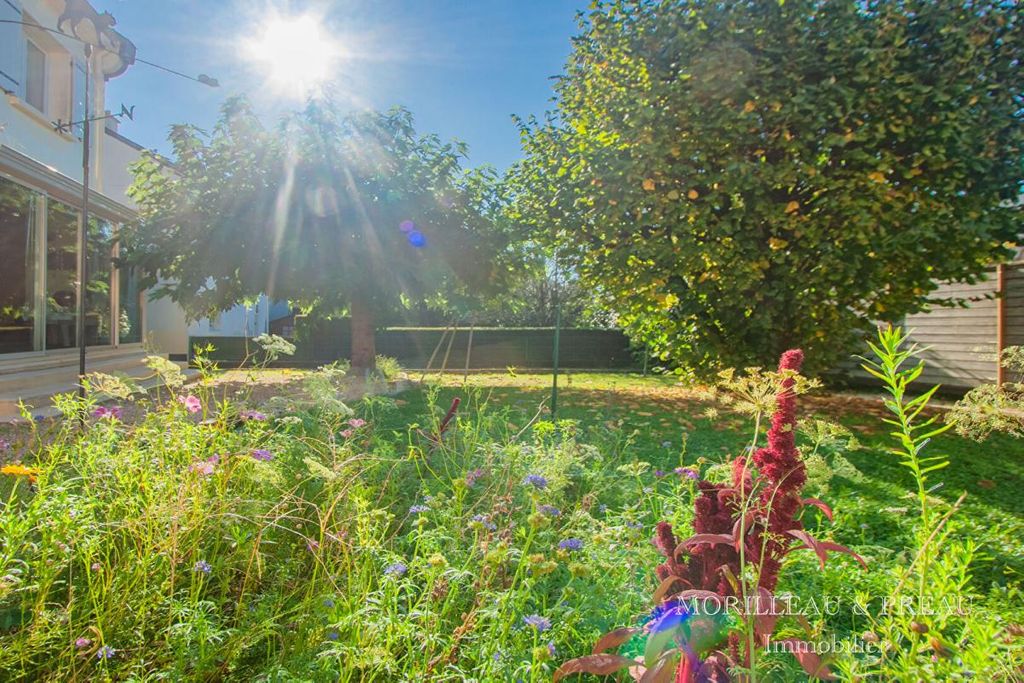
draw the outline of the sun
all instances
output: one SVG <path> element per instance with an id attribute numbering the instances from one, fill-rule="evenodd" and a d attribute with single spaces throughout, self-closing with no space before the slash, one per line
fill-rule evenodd
<path id="1" fill-rule="evenodd" d="M 256 37 L 247 44 L 249 55 L 265 69 L 268 83 L 279 93 L 301 98 L 316 94 L 332 77 L 341 55 L 340 47 L 323 31 L 323 21 L 312 15 L 294 16 L 272 16 L 258 31 Z"/>

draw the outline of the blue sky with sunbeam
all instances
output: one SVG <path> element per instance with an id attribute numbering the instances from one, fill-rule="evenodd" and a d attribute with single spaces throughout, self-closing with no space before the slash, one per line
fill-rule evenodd
<path id="1" fill-rule="evenodd" d="M 570 50 L 570 39 L 577 31 L 575 15 L 589 4 L 584 0 L 336 0 L 329 2 L 247 2 L 240 0 L 92 0 L 97 9 L 110 11 L 118 20 L 118 29 L 136 43 L 139 57 L 191 74 L 208 74 L 220 80 L 221 88 L 211 89 L 140 64 L 108 84 L 107 106 L 116 111 L 121 103 L 136 106 L 135 120 L 122 123 L 121 132 L 144 146 L 167 152 L 166 134 L 171 124 L 189 122 L 206 129 L 214 123 L 222 100 L 233 94 L 246 93 L 269 124 L 283 111 L 300 106 L 301 97 L 268 77 L 268 64 L 251 45 L 264 33 L 268 18 L 313 17 L 318 30 L 337 50 L 337 59 L 332 62 L 329 82 L 321 87 L 345 108 L 405 106 L 413 111 L 419 132 L 437 132 L 443 139 L 458 138 L 470 145 L 469 165 L 491 164 L 502 170 L 520 156 L 519 138 L 510 116 L 540 114 L 549 106 L 553 83 L 549 78 L 560 72 Z"/>

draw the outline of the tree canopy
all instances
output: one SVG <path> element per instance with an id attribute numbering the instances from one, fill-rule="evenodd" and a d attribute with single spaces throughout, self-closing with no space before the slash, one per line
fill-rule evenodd
<path id="1" fill-rule="evenodd" d="M 130 192 L 140 207 L 140 222 L 125 238 L 131 260 L 143 267 L 156 296 L 169 296 L 194 316 L 211 315 L 262 293 L 328 314 L 348 312 L 352 318 L 354 367 L 373 367 L 373 327 L 376 316 L 405 304 L 460 305 L 498 284 L 511 269 L 510 239 L 500 219 L 502 201 L 494 173 L 487 170 L 464 171 L 459 163 L 466 153 L 462 144 L 442 143 L 436 136 L 416 136 L 409 111 L 359 112 L 342 117 L 329 102 L 311 102 L 303 111 L 287 116 L 275 130 L 263 127 L 244 100 L 234 99 L 225 104 L 220 121 L 209 136 L 186 124 L 172 128 L 173 167 L 148 154 L 135 167 L 136 180 Z"/>
<path id="2" fill-rule="evenodd" d="M 513 172 L 518 217 L 535 225 L 538 238 L 559 244 L 584 279 L 603 286 L 627 331 L 682 365 L 707 370 L 723 366 L 769 365 L 785 348 L 804 346 L 813 370 L 830 366 L 874 320 L 896 320 L 927 305 L 938 280 L 973 281 L 992 262 L 1006 258 L 1018 232 L 1022 168 L 1022 14 L 1006 0 L 972 2 L 787 0 L 686 0 L 594 2 L 556 88 L 555 109 L 544 120 L 521 123 L 527 159 Z"/>

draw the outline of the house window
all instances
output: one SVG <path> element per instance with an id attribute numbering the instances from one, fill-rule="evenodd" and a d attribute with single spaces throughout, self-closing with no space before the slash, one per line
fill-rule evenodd
<path id="1" fill-rule="evenodd" d="M 0 176 L 0 271 L 3 275 L 0 279 L 0 354 L 39 350 L 34 338 L 37 316 L 37 275 L 36 212 L 43 197 Z"/>
<path id="2" fill-rule="evenodd" d="M 79 279 L 77 241 L 81 215 L 76 208 L 0 176 L 0 354 L 72 348 L 77 345 L 77 284 Z M 124 268 L 114 269 L 113 252 L 116 230 L 113 222 L 94 216 L 89 220 L 85 309 L 85 343 L 89 346 L 104 346 L 112 344 L 116 312 L 113 297 L 114 278 L 119 278 L 119 327 L 121 344 L 141 341 L 141 301 L 138 278 Z"/>
<path id="3" fill-rule="evenodd" d="M 111 286 L 113 273 L 112 252 L 114 233 L 113 225 L 108 221 L 94 216 L 89 219 L 87 264 L 86 311 L 86 345 L 108 345 L 112 342 L 111 325 Z"/>
<path id="4" fill-rule="evenodd" d="M 33 41 L 27 40 L 27 63 L 25 96 L 26 102 L 41 112 L 45 113 L 46 97 L 46 54 Z"/>
<path id="5" fill-rule="evenodd" d="M 141 326 L 141 293 L 139 287 L 139 277 L 132 266 L 123 266 L 117 270 L 119 281 L 119 335 L 118 339 L 120 344 L 137 343 L 142 341 Z"/>

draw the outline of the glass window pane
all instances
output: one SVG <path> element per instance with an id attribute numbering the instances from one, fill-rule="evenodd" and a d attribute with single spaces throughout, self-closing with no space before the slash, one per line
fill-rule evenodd
<path id="1" fill-rule="evenodd" d="M 0 353 L 33 351 L 34 347 L 35 295 L 35 256 L 36 250 L 33 226 L 38 197 L 36 193 L 0 177 L 0 282 Z"/>
<path id="2" fill-rule="evenodd" d="M 142 341 L 141 326 L 141 301 L 137 275 L 133 268 L 123 267 L 118 270 L 119 276 L 119 305 L 120 315 L 119 344 L 137 343 Z"/>
<path id="3" fill-rule="evenodd" d="M 46 60 L 45 53 L 29 40 L 27 46 L 26 101 L 41 112 L 45 111 L 46 73 Z"/>
<path id="4" fill-rule="evenodd" d="M 46 275 L 47 314 L 46 319 L 46 349 L 72 348 L 76 346 L 76 291 L 77 269 L 76 246 L 79 214 L 76 210 L 58 201 L 51 199 L 47 202 Z"/>
<path id="5" fill-rule="evenodd" d="M 111 343 L 111 301 L 113 226 L 110 222 L 90 216 L 87 251 L 87 273 L 88 281 L 86 301 L 86 345 L 107 345 Z"/>

